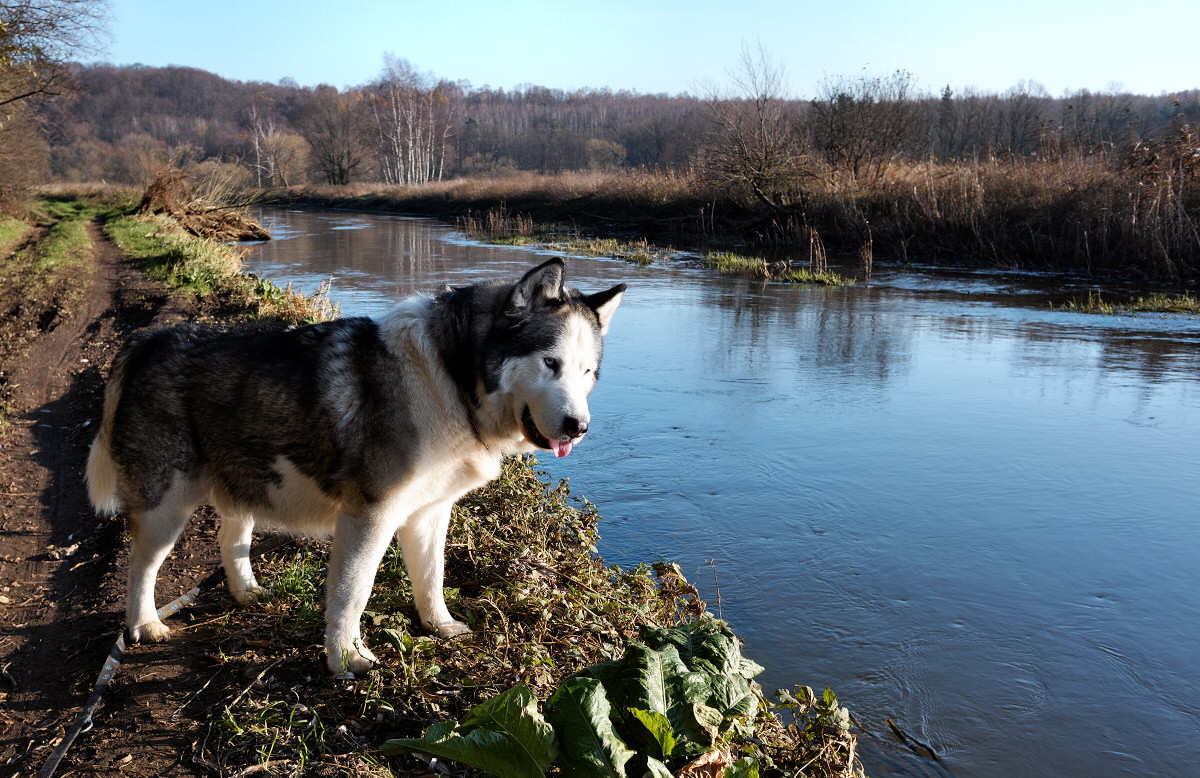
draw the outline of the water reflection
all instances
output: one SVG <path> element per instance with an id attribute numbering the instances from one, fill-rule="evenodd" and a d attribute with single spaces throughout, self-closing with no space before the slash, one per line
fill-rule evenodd
<path id="1" fill-rule="evenodd" d="M 640 269 L 614 260 L 571 258 L 570 282 L 589 291 L 627 280 L 631 286 L 610 335 L 589 438 L 571 457 L 545 465 L 601 506 L 604 557 L 621 564 L 673 559 L 715 600 L 713 559 L 725 615 L 768 670 L 761 679 L 768 690 L 798 682 L 833 686 L 867 726 L 885 739 L 887 717 L 939 751 L 958 775 L 1188 773 L 1193 760 L 1200 682 L 1193 670 L 1200 606 L 1191 594 L 1200 588 L 1200 523 L 1195 521 L 1200 488 L 1200 320 L 1151 316 L 1103 317 L 1054 312 L 1036 284 L 1004 296 L 980 274 L 945 276 L 879 272 L 871 286 L 809 291 L 717 277 L 685 264 Z M 346 313 L 376 313 L 412 290 L 518 274 L 544 257 L 526 249 L 478 246 L 434 222 L 396 217 L 278 212 L 277 240 L 257 247 L 249 265 L 263 275 L 312 288 L 332 275 L 334 296 Z M 908 761 L 868 748 L 868 773 L 920 772 Z"/>

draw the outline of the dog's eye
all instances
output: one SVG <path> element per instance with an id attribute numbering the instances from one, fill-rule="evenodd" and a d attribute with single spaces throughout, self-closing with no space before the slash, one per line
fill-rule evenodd
<path id="1" fill-rule="evenodd" d="M 550 357 L 546 357 L 543 361 L 546 366 L 553 372 L 557 373 L 559 369 L 559 363 L 557 359 Z"/>

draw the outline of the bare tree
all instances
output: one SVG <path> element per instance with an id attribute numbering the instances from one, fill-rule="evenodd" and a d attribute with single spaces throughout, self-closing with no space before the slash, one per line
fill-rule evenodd
<path id="1" fill-rule="evenodd" d="M 761 47 L 756 50 L 743 47 L 739 69 L 731 75 L 738 95 L 728 96 L 711 89 L 706 107 L 711 132 L 700 153 L 705 169 L 723 184 L 744 187 L 756 199 L 777 214 L 790 208 L 798 198 L 796 183 L 803 159 L 794 103 L 786 99 L 784 70 L 775 65 Z"/>
<path id="2" fill-rule="evenodd" d="M 48 173 L 48 147 L 38 128 L 38 118 L 34 113 L 35 104 L 60 94 L 71 85 L 68 60 L 85 51 L 99 51 L 105 37 L 106 3 L 102 0 L 0 0 L 0 202 L 18 198 L 28 184 Z"/>
<path id="3" fill-rule="evenodd" d="M 418 184 L 441 178 L 444 172 L 448 142 L 453 132 L 453 107 L 443 84 L 435 83 L 432 76 L 420 73 L 406 60 L 389 53 L 384 56 L 384 71 L 375 84 L 376 95 L 372 105 L 377 133 L 378 151 L 386 182 L 400 184 Z"/>
<path id="4" fill-rule="evenodd" d="M 329 184 L 347 185 L 366 157 L 363 141 L 363 122 L 359 111 L 362 100 L 361 94 L 354 92 L 339 94 L 336 88 L 325 85 L 316 88 L 312 99 L 296 119 L 295 126 L 310 146 L 313 160 Z"/>
<path id="5" fill-rule="evenodd" d="M 286 187 L 300 180 L 308 160 L 308 147 L 300 136 L 288 130 L 285 122 L 276 109 L 276 100 L 260 90 L 251 98 L 247 113 L 251 134 L 251 148 L 254 159 L 248 164 L 255 177 L 256 187 Z"/>
<path id="6" fill-rule="evenodd" d="M 273 114 L 273 100 L 263 92 L 258 92 L 252 98 L 248 110 L 254 159 L 252 169 L 256 177 L 256 187 L 263 188 L 265 179 L 268 185 L 274 186 L 274 159 L 267 151 L 270 140 L 277 132 L 276 118 Z"/>
<path id="7" fill-rule="evenodd" d="M 107 0 L 3 0 L 0 4 L 0 108 L 37 96 L 53 96 L 59 94 L 71 82 L 67 62 L 85 51 L 98 52 L 106 38 Z"/>
<path id="8" fill-rule="evenodd" d="M 1049 100 L 1049 95 L 1041 84 L 1022 80 L 1003 95 L 1004 116 L 1007 133 L 1007 148 L 1011 153 L 1019 155 L 1029 154 L 1038 148 Z"/>
<path id="9" fill-rule="evenodd" d="M 815 143 L 833 166 L 853 173 L 854 178 L 878 178 L 909 144 L 919 123 L 920 111 L 915 92 L 915 79 L 910 72 L 900 70 L 887 77 L 870 76 L 865 73 L 854 79 L 841 76 L 828 79 L 821 85 L 819 97 L 811 101 L 811 118 Z"/>

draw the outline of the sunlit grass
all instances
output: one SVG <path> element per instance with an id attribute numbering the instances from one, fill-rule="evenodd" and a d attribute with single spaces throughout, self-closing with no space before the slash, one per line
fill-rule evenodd
<path id="1" fill-rule="evenodd" d="M 731 252 L 710 252 L 699 259 L 703 265 L 715 269 L 721 274 L 743 276 L 763 280 L 775 280 L 798 285 L 811 285 L 842 286 L 855 284 L 854 279 L 832 271 L 789 266 L 777 268 L 768 263 L 765 259 L 746 256 Z"/>
<path id="2" fill-rule="evenodd" d="M 1114 315 L 1124 313 L 1152 313 L 1200 315 L 1200 299 L 1187 292 L 1179 295 L 1163 294 L 1133 298 L 1124 302 L 1114 302 L 1104 299 L 1099 291 L 1091 291 L 1086 300 L 1073 299 L 1057 305 L 1051 304 L 1052 309 L 1069 312 Z"/>
<path id="3" fill-rule="evenodd" d="M 234 307 L 239 307 L 252 317 L 269 317 L 295 324 L 326 320 L 336 314 L 336 307 L 330 302 L 328 283 L 311 295 L 305 295 L 288 287 L 281 288 L 272 282 L 241 272 L 242 261 L 239 249 L 228 244 L 194 236 L 183 230 L 171 217 L 163 215 L 114 215 L 105 224 L 106 233 L 126 253 L 143 262 L 149 276 L 185 291 L 199 295 L 219 294 L 227 298 Z"/>

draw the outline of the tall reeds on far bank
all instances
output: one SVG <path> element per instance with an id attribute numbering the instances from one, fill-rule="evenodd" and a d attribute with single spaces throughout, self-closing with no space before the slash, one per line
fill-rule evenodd
<path id="1" fill-rule="evenodd" d="M 653 172 L 528 174 L 482 179 L 460 179 L 415 186 L 306 187 L 287 191 L 283 198 L 318 205 L 412 212 L 455 218 L 502 206 L 541 222 L 567 223 L 596 233 L 617 232 L 747 247 L 790 244 L 805 252 L 815 228 L 831 254 L 858 255 L 867 247 L 872 261 L 910 261 L 1034 270 L 1108 273 L 1193 286 L 1200 282 L 1200 150 L 1175 149 L 1169 154 L 1076 153 L 952 162 L 895 162 L 881 175 L 866 182 L 813 161 L 811 171 L 795 184 L 799 195 L 787 212 L 769 211 L 733 187 L 721 187 L 698 174 Z"/>

